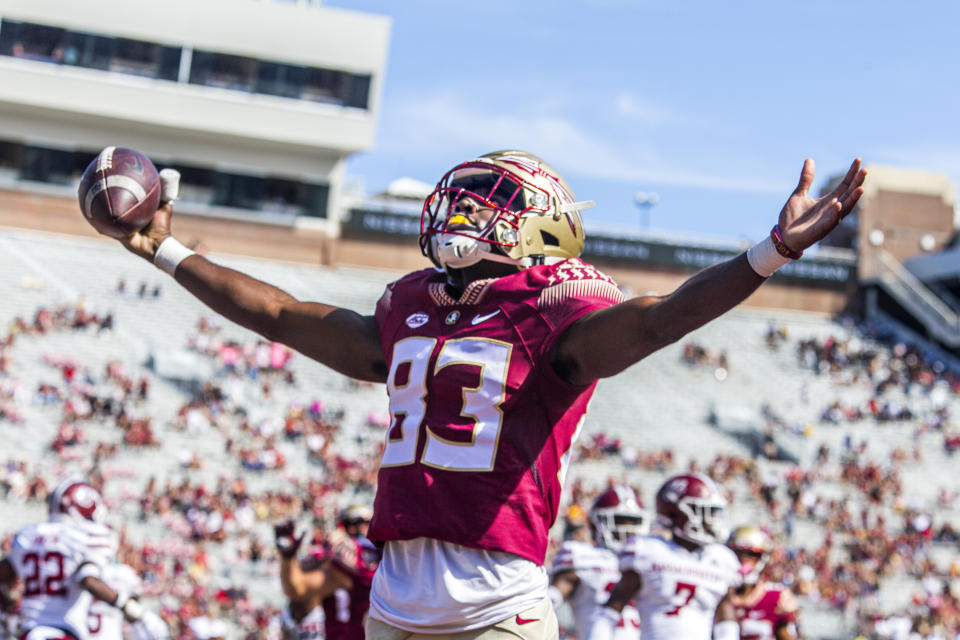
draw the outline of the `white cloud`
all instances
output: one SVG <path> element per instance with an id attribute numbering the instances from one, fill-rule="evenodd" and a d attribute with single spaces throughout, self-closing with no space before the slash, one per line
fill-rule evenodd
<path id="1" fill-rule="evenodd" d="M 690 170 L 648 141 L 630 139 L 633 129 L 624 138 L 619 131 L 590 129 L 565 116 L 541 112 L 537 105 L 529 105 L 521 114 L 515 106 L 509 110 L 499 109 L 458 95 L 448 94 L 429 98 L 409 97 L 398 100 L 384 110 L 378 145 L 380 152 L 407 158 L 416 156 L 434 159 L 439 156 L 464 157 L 499 148 L 516 147 L 533 150 L 569 175 L 642 183 L 653 183 L 753 193 L 783 192 L 783 181 L 757 178 L 761 167 L 747 176 Z M 617 111 L 648 120 L 669 117 L 669 112 L 639 102 L 624 94 L 615 104 Z M 701 166 L 729 166 L 728 158 L 700 158 Z"/>
<path id="2" fill-rule="evenodd" d="M 697 119 L 660 106 L 627 93 L 622 93 L 615 98 L 613 106 L 615 114 L 620 117 L 637 123 L 649 125 L 700 126 L 701 122 Z"/>

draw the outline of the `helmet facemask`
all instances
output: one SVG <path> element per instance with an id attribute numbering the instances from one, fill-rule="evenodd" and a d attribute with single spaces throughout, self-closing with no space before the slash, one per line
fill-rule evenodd
<path id="1" fill-rule="evenodd" d="M 728 534 L 725 524 L 725 501 L 708 498 L 684 497 L 677 503 L 677 507 L 687 518 L 681 530 L 674 529 L 674 533 L 691 542 L 701 545 L 719 542 L 725 540 Z"/>
<path id="2" fill-rule="evenodd" d="M 635 536 L 644 535 L 650 532 L 646 516 L 641 513 L 625 513 L 621 510 L 613 508 L 609 509 L 595 510 L 591 515 L 591 521 L 594 526 L 596 542 L 606 548 L 619 553 L 628 539 Z"/>
<path id="3" fill-rule="evenodd" d="M 460 165 L 445 174 L 424 204 L 421 221 L 420 248 L 440 268 L 465 268 L 484 260 L 512 264 L 522 268 L 544 262 L 547 258 L 565 259 L 579 255 L 584 242 L 579 210 L 591 207 L 592 203 L 576 202 L 562 178 L 536 157 L 524 152 L 495 152 Z"/>

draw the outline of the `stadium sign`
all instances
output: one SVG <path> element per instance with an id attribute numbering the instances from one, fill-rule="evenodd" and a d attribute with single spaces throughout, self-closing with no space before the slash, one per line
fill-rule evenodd
<path id="1" fill-rule="evenodd" d="M 686 245 L 664 240 L 639 239 L 609 236 L 592 231 L 586 240 L 583 256 L 588 260 L 611 261 L 625 264 L 634 263 L 693 272 L 728 259 L 742 252 L 742 248 Z M 856 262 L 850 259 L 810 256 L 802 260 L 789 263 L 776 272 L 773 277 L 778 282 L 833 288 L 840 288 L 857 280 Z M 375 237 L 384 239 L 419 236 L 420 220 L 418 216 L 368 208 L 351 210 L 343 224 L 343 236 L 347 238 L 368 239 Z"/>

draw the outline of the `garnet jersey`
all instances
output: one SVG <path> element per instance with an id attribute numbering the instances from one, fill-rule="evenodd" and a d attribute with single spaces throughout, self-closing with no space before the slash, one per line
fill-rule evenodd
<path id="1" fill-rule="evenodd" d="M 351 590 L 340 589 L 322 602 L 326 619 L 326 632 L 328 640 L 364 640 L 364 625 L 370 602 L 370 592 L 373 576 L 380 562 L 380 551 L 366 538 L 346 538 L 334 546 L 332 564 L 338 570 L 349 575 L 354 580 Z"/>
<path id="2" fill-rule="evenodd" d="M 24 587 L 20 612 L 25 630 L 40 626 L 46 626 L 64 629 L 82 640 L 87 639 L 87 610 L 89 601 L 81 596 L 86 593 L 80 583 L 85 576 L 100 576 L 104 565 L 116 553 L 116 539 L 108 527 L 90 522 L 78 523 L 63 521 L 57 521 L 30 525 L 19 530 L 15 535 L 10 553 L 8 557 Z"/>
<path id="3" fill-rule="evenodd" d="M 611 550 L 584 542 L 565 541 L 554 559 L 550 570 L 551 574 L 572 570 L 580 581 L 569 600 L 573 612 L 575 625 L 578 633 L 583 634 L 590 628 L 590 621 L 608 600 L 612 589 L 620 578 L 619 560 L 616 553 Z M 632 604 L 624 607 L 614 635 L 614 640 L 636 640 L 640 638 L 640 622 L 638 610 Z"/>
<path id="4" fill-rule="evenodd" d="M 322 606 L 316 606 L 305 616 L 299 621 L 295 621 L 291 615 L 289 606 L 284 608 L 281 619 L 285 640 L 323 640 L 325 636 L 325 614 Z"/>
<path id="5" fill-rule="evenodd" d="M 641 620 L 641 634 L 644 640 L 661 640 L 676 638 L 688 640 L 709 640 L 712 633 L 715 609 L 731 587 L 740 583 L 739 569 L 740 564 L 735 555 L 728 547 L 720 544 L 709 544 L 694 551 L 690 551 L 676 543 L 656 536 L 639 536 L 630 539 L 625 545 L 620 558 L 621 571 L 633 570 L 640 575 L 643 584 L 635 597 Z"/>
<path id="6" fill-rule="evenodd" d="M 762 583 L 746 595 L 735 594 L 734 605 L 741 630 L 740 635 L 741 640 L 774 640 L 775 630 L 783 625 L 795 625 L 797 617 L 797 604 L 792 592 L 783 585 L 771 583 Z"/>
<path id="7" fill-rule="evenodd" d="M 509 552 L 541 565 L 544 561 L 549 529 L 557 514 L 565 456 L 573 443 L 595 385 L 573 386 L 558 378 L 550 364 L 551 350 L 566 328 L 587 313 L 620 302 L 624 297 L 611 279 L 576 258 L 556 264 L 536 266 L 504 277 L 472 282 L 458 301 L 446 294 L 444 273 L 433 270 L 417 271 L 388 286 L 376 309 L 376 322 L 389 371 L 387 383 L 392 418 L 381 463 L 370 538 L 376 542 L 430 538 L 478 549 Z"/>
<path id="8" fill-rule="evenodd" d="M 88 640 L 124 640 L 123 632 L 124 616 L 123 612 L 110 604 L 93 598 L 89 593 L 84 592 L 81 597 L 89 603 L 87 619 L 88 635 Z M 108 564 L 103 567 L 101 578 L 106 584 L 119 593 L 130 595 L 139 594 L 141 587 L 141 580 L 130 566 L 122 564 Z"/>

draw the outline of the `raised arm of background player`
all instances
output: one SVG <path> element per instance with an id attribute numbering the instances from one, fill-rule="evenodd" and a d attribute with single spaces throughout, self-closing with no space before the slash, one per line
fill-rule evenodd
<path id="1" fill-rule="evenodd" d="M 341 588 L 349 590 L 353 587 L 353 580 L 351 576 L 337 569 L 329 559 L 323 561 L 317 570 L 303 572 L 297 558 L 297 552 L 304 535 L 296 536 L 294 523 L 290 520 L 275 526 L 275 545 L 281 557 L 280 577 L 284 595 L 292 601 L 299 602 L 307 600 L 319 603 Z"/>
<path id="2" fill-rule="evenodd" d="M 744 254 L 698 272 L 672 293 L 665 296 L 641 296 L 593 313 L 574 323 L 558 341 L 551 359 L 555 369 L 564 379 L 575 384 L 588 384 L 600 378 L 612 376 L 722 314 L 746 299 L 765 280 L 751 268 Z M 193 254 L 179 263 L 174 278 L 202 302 L 224 317 L 271 340 L 281 342 L 343 374 L 362 380 L 385 382 L 387 370 L 374 318 L 322 303 L 300 301 L 283 290 Z M 824 237 L 851 210 L 863 192 L 862 185 L 866 174 L 857 158 L 836 190 L 816 200 L 807 194 L 814 177 L 814 162 L 806 159 L 798 185 L 779 214 L 778 222 L 785 245 L 800 253 Z M 171 204 L 163 204 L 148 227 L 120 241 L 127 249 L 152 262 L 158 247 L 170 234 Z"/>
<path id="3" fill-rule="evenodd" d="M 80 586 L 87 591 L 95 598 L 103 601 L 116 607 L 122 611 L 127 621 L 135 622 L 141 619 L 144 613 L 144 608 L 135 598 L 123 596 L 109 586 L 102 580 L 95 576 L 90 575 L 82 577 L 79 582 Z M 2 559 L 0 563 L 0 589 L 7 590 L 16 582 L 17 576 L 13 565 L 8 559 Z"/>

